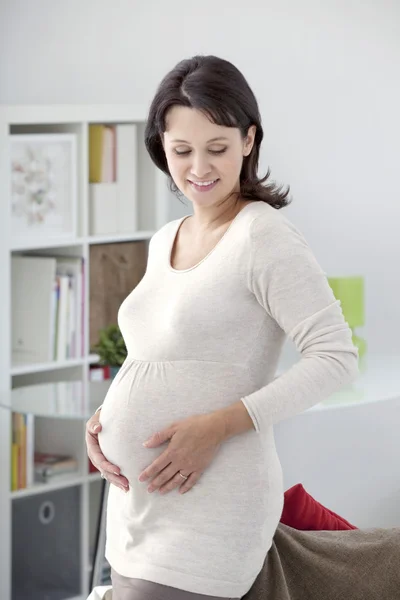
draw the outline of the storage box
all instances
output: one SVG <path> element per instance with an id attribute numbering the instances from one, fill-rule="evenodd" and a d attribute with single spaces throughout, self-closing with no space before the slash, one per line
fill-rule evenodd
<path id="1" fill-rule="evenodd" d="M 80 541 L 81 523 L 81 487 L 75 486 L 55 491 L 14 499 L 12 509 L 12 600 L 62 600 L 79 596 L 81 592 L 81 545 Z"/>
<path id="2" fill-rule="evenodd" d="M 116 182 L 110 183 L 93 183 L 89 185 L 89 195 L 90 227 L 90 235 L 111 234 L 117 233 L 118 229 L 118 186 Z"/>

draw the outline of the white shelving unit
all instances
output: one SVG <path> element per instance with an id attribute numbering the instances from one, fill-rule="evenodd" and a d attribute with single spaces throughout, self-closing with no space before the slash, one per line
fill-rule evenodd
<path id="1" fill-rule="evenodd" d="M 79 485 L 81 502 L 81 553 L 82 557 L 81 594 L 75 600 L 86 598 L 89 592 L 88 585 L 91 567 L 90 546 L 93 533 L 93 511 L 90 506 L 102 482 L 97 474 L 89 473 L 84 437 L 86 421 L 103 399 L 106 389 L 103 385 L 89 383 L 89 365 L 97 360 L 89 351 L 89 262 L 91 245 L 149 239 L 155 231 L 168 221 L 188 213 L 187 209 L 169 191 L 165 176 L 155 168 L 147 154 L 143 140 L 147 108 L 133 105 L 91 106 L 58 105 L 48 106 L 0 106 L 0 194 L 2 210 L 0 220 L 0 278 L 1 284 L 0 307 L 0 454 L 1 467 L 0 488 L 0 596 L 2 600 L 12 600 L 12 551 L 12 513 L 14 500 Z M 83 256 L 85 260 L 85 300 L 84 353 L 82 357 L 63 361 L 34 364 L 12 364 L 11 351 L 11 259 L 14 254 L 27 254 L 38 250 L 49 255 Z M 19 246 L 11 237 L 10 182 L 10 135 L 15 133 L 27 134 L 46 133 L 75 133 L 77 138 L 78 208 L 78 230 L 76 238 Z M 88 127 L 93 123 L 110 124 L 135 123 L 138 130 L 138 218 L 139 230 L 126 234 L 90 236 L 89 224 Z M 27 489 L 11 492 L 11 410 L 17 411 L 26 410 L 35 414 L 35 434 L 48 445 L 48 451 L 73 452 L 79 459 L 79 473 L 52 484 L 37 484 Z M 71 405 L 63 407 L 61 412 L 46 406 L 46 393 L 51 396 L 59 382 L 81 381 L 81 387 L 70 384 Z M 45 381 L 51 384 L 43 387 Z M 29 395 L 23 394 L 25 388 Z"/>

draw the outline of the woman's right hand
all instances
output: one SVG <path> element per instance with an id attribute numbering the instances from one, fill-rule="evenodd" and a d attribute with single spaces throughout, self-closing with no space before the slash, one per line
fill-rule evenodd
<path id="1" fill-rule="evenodd" d="M 85 439 L 89 458 L 93 464 L 111 484 L 115 485 L 126 492 L 129 490 L 129 482 L 124 476 L 120 474 L 120 468 L 107 461 L 106 457 L 102 454 L 98 439 L 98 435 L 102 428 L 99 421 L 100 415 L 100 411 L 98 411 L 87 421 Z"/>

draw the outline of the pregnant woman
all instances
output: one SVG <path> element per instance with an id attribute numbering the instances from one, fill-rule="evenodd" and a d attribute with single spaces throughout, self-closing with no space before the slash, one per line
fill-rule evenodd
<path id="1" fill-rule="evenodd" d="M 273 436 L 274 424 L 309 408 L 354 379 L 358 372 L 357 352 L 347 323 L 323 272 L 302 234 L 279 210 L 289 203 L 286 192 L 256 176 L 263 132 L 257 102 L 243 75 L 231 63 L 213 56 L 198 56 L 180 62 L 161 82 L 150 107 L 145 135 L 146 148 L 157 167 L 169 176 L 176 192 L 191 201 L 194 214 L 168 222 L 151 237 L 145 276 L 119 307 L 118 322 L 127 347 L 127 358 L 110 387 L 102 406 L 87 423 L 88 456 L 111 483 L 108 500 L 106 557 L 112 568 L 113 600 L 197 600 L 240 599 L 248 592 L 260 571 L 279 522 L 283 505 L 283 478 Z M 278 378 L 274 377 L 286 335 L 293 341 L 301 355 L 299 361 Z"/>

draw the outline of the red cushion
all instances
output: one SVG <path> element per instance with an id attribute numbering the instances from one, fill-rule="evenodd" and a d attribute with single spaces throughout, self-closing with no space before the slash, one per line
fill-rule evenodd
<path id="1" fill-rule="evenodd" d="M 304 488 L 300 483 L 285 491 L 284 498 L 284 505 L 282 515 L 280 521 L 284 524 L 298 530 L 353 530 L 358 528 L 344 519 L 315 500 Z"/>

